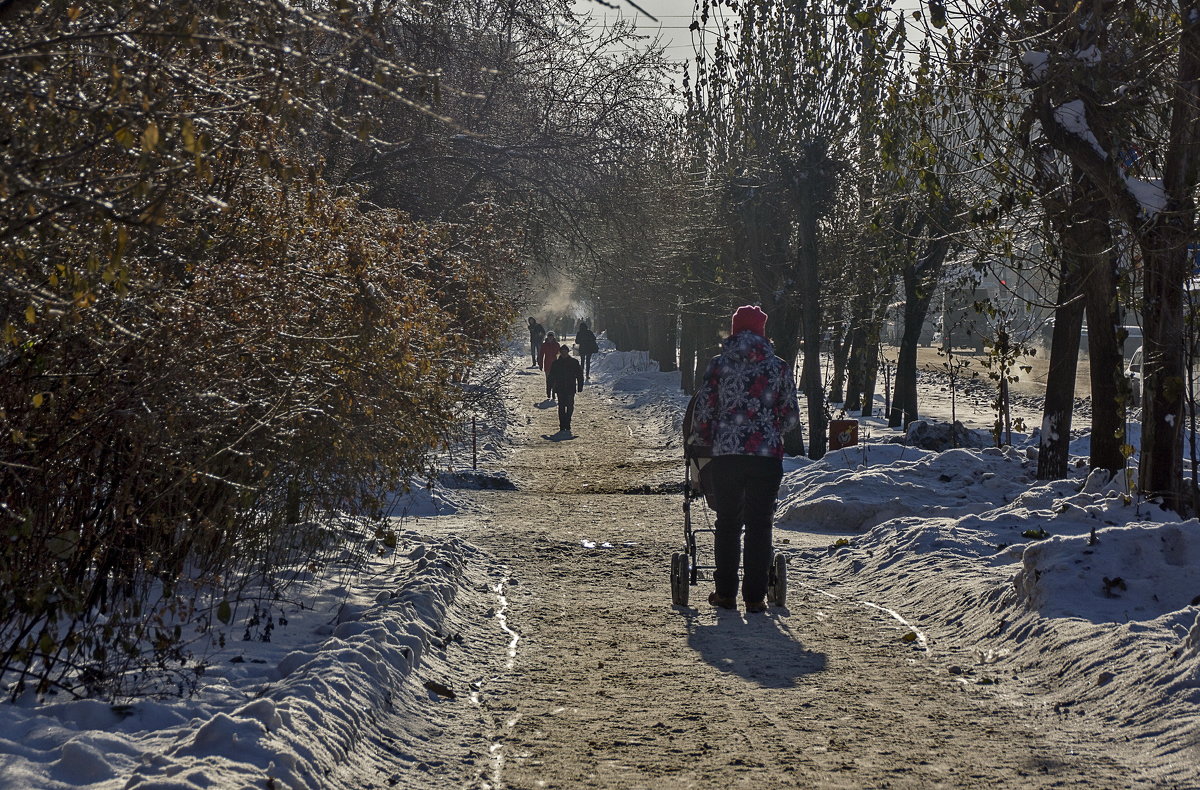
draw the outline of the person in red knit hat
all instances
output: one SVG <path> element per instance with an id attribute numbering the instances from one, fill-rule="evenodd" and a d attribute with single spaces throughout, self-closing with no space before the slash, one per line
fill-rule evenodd
<path id="1" fill-rule="evenodd" d="M 691 443 L 712 447 L 711 473 L 712 501 L 716 514 L 714 591 L 709 597 L 709 604 L 724 608 L 735 608 L 740 554 L 743 568 L 742 594 L 747 612 L 765 612 L 771 549 L 772 520 L 782 475 L 783 435 L 800 421 L 794 378 L 789 365 L 777 356 L 765 334 L 767 316 L 758 306 L 740 306 L 732 316 L 730 336 L 723 342 L 722 353 L 710 360 L 697 395 Z"/>
<path id="2" fill-rule="evenodd" d="M 765 337 L 765 327 L 768 316 L 757 306 L 748 305 L 740 307 L 734 312 L 731 323 L 731 336 L 735 336 L 743 331 L 749 331 L 761 336 Z"/>

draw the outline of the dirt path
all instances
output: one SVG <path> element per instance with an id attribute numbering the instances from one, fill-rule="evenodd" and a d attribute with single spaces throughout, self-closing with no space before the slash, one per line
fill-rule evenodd
<path id="1" fill-rule="evenodd" d="M 788 607 L 753 616 L 714 610 L 704 602 L 710 583 L 693 588 L 691 609 L 670 606 L 667 560 L 682 538 L 679 495 L 619 493 L 679 479 L 677 448 L 595 390 L 579 395 L 573 440 L 555 442 L 541 437 L 557 428 L 555 410 L 535 407 L 542 393 L 541 375 L 518 375 L 515 392 L 529 421 L 507 468 L 520 490 L 478 493 L 482 512 L 467 538 L 495 554 L 512 569 L 507 589 L 508 623 L 520 636 L 512 673 L 489 681 L 486 698 L 495 723 L 492 750 L 478 770 L 483 787 L 526 788 L 925 787 L 1151 787 L 1115 757 L 1116 750 L 1089 740 L 1018 695 L 1001 696 L 994 687 L 968 685 L 918 648 L 899 639 L 903 630 L 888 615 L 792 582 Z M 828 535 L 810 538 L 824 546 Z"/>

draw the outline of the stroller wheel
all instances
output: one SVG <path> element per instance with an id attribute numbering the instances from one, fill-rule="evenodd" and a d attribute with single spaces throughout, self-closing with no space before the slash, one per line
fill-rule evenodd
<path id="1" fill-rule="evenodd" d="M 688 603 L 690 588 L 690 566 L 688 554 L 678 552 L 672 555 L 671 568 L 671 586 L 672 604 L 685 607 Z"/>
<path id="2" fill-rule="evenodd" d="M 786 559 L 783 554 L 777 553 L 774 557 L 769 573 L 768 586 L 768 595 L 771 602 L 777 606 L 785 606 L 787 585 Z"/>

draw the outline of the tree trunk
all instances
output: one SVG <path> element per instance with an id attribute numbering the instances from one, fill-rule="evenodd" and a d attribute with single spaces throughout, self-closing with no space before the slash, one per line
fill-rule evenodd
<path id="1" fill-rule="evenodd" d="M 861 400 L 860 417 L 873 417 L 873 403 L 876 387 L 880 360 L 879 356 L 880 346 L 878 328 L 874 331 L 868 333 L 868 341 L 865 353 L 864 373 Z"/>
<path id="2" fill-rule="evenodd" d="M 1185 419 L 1184 399 L 1190 372 L 1185 365 L 1183 295 L 1189 273 L 1188 248 L 1195 226 L 1195 191 L 1200 161 L 1200 17 L 1193 6 L 1181 4 L 1178 68 L 1172 100 L 1169 140 L 1164 158 L 1162 187 L 1166 198 L 1166 208 L 1151 223 L 1131 224 L 1137 234 L 1144 264 L 1143 331 L 1143 405 L 1142 438 L 1139 468 L 1139 488 L 1149 496 L 1162 495 L 1164 506 L 1183 516 L 1190 515 L 1191 497 L 1184 494 L 1182 442 Z"/>
<path id="3" fill-rule="evenodd" d="M 917 351 L 921 332 L 933 295 L 933 287 L 922 287 L 917 265 L 905 266 L 903 274 L 905 297 L 903 332 L 898 354 L 889 421 L 889 427 L 905 427 L 919 418 L 917 399 Z"/>
<path id="4" fill-rule="evenodd" d="M 1117 273 L 1118 260 L 1113 250 L 1112 235 L 1106 220 L 1095 227 L 1101 234 L 1097 241 L 1102 250 L 1087 261 L 1084 282 L 1088 331 L 1092 417 L 1090 466 L 1115 472 L 1125 467 L 1126 421 L 1131 392 L 1130 383 L 1125 376 L 1122 346 L 1118 334 L 1124 322 L 1118 296 Z"/>
<path id="5" fill-rule="evenodd" d="M 873 416 L 873 403 L 876 390 L 880 365 L 881 340 L 883 324 L 886 316 L 890 291 L 885 290 L 881 294 L 872 314 L 867 329 L 866 337 L 865 360 L 863 364 L 863 379 L 860 416 L 867 417 Z"/>
<path id="6" fill-rule="evenodd" d="M 862 391 L 864 382 L 866 358 L 865 338 L 866 334 L 865 328 L 861 329 L 857 328 L 851 332 L 849 344 L 850 349 L 848 357 L 847 369 L 846 397 L 843 407 L 847 413 L 860 410 L 861 406 Z"/>
<path id="7" fill-rule="evenodd" d="M 917 351 L 920 334 L 930 302 L 931 293 L 921 294 L 915 286 L 915 267 L 905 267 L 904 275 L 905 292 L 904 327 L 898 354 L 889 421 L 889 427 L 904 427 L 918 419 L 917 402 Z"/>
<path id="8" fill-rule="evenodd" d="M 629 350 L 649 351 L 651 347 L 650 330 L 650 314 L 644 311 L 633 313 L 629 322 L 630 326 Z"/>
<path id="9" fill-rule="evenodd" d="M 903 276 L 905 297 L 904 318 L 904 329 L 898 356 L 894 391 L 888 427 L 906 427 L 919 418 L 917 395 L 917 349 L 922 328 L 950 246 L 949 235 L 940 229 L 939 223 L 930 222 L 928 226 L 935 229 L 923 255 L 913 264 L 904 267 Z M 942 207 L 942 215 L 948 214 L 948 207 Z"/>
<path id="10" fill-rule="evenodd" d="M 860 281 L 859 287 L 863 291 L 856 297 L 851 316 L 846 394 L 844 407 L 847 412 L 860 410 L 862 394 L 867 375 L 868 347 L 872 314 L 874 310 L 874 284 Z"/>
<path id="11" fill-rule="evenodd" d="M 648 315 L 646 322 L 648 329 L 647 348 L 650 358 L 658 362 L 660 372 L 672 372 L 677 370 L 675 340 L 675 328 L 676 317 L 674 313 L 655 312 Z"/>
<path id="12" fill-rule="evenodd" d="M 1061 237 L 1062 243 L 1061 270 L 1051 346 L 1036 476 L 1040 481 L 1066 478 L 1068 471 L 1070 434 L 1073 412 L 1080 335 L 1083 321 L 1084 303 L 1081 292 L 1082 251 L 1073 244 L 1075 234 L 1064 228 L 1065 233 Z M 1076 224 L 1068 219 L 1067 228 L 1079 228 Z"/>
<path id="13" fill-rule="evenodd" d="M 1141 451 L 1139 462 L 1139 489 L 1149 497 L 1161 496 L 1164 506 L 1182 515 L 1190 508 L 1183 494 L 1182 444 L 1184 420 L 1184 395 L 1186 388 L 1184 349 L 1183 290 L 1188 271 L 1185 255 L 1186 239 L 1179 228 L 1162 221 L 1140 241 L 1144 264 L 1143 410 Z"/>
<path id="14" fill-rule="evenodd" d="M 697 326 L 697 317 L 685 307 L 681 317 L 680 342 L 680 357 L 679 361 L 681 389 L 690 395 L 696 392 L 696 365 L 698 337 Z"/>
<path id="15" fill-rule="evenodd" d="M 853 331 L 852 327 L 847 327 L 841 338 L 833 337 L 834 346 L 832 350 L 833 360 L 833 371 L 830 384 L 828 400 L 832 403 L 843 403 L 846 399 L 843 386 L 845 382 L 847 364 L 853 339 Z"/>
<path id="16" fill-rule="evenodd" d="M 727 334 L 727 328 L 722 329 L 722 320 L 715 318 L 711 315 L 696 316 L 698 330 L 694 380 L 697 389 L 701 386 L 704 374 L 710 361 L 721 352 L 721 341 Z"/>
<path id="17" fill-rule="evenodd" d="M 816 460 L 823 457 L 828 447 L 826 404 L 821 380 L 820 357 L 821 326 L 820 291 L 821 287 L 817 244 L 818 232 L 815 208 L 810 200 L 801 200 L 797 211 L 799 243 L 797 251 L 800 276 L 800 288 L 802 304 L 801 318 L 804 334 L 803 347 L 804 353 L 802 379 L 808 407 L 809 435 L 809 458 Z"/>
<path id="18" fill-rule="evenodd" d="M 767 333 L 777 356 L 785 360 L 796 360 L 800 347 L 799 339 L 801 324 L 801 311 L 796 309 L 794 298 L 788 302 L 763 300 L 763 310 L 768 312 Z"/>
<path id="19" fill-rule="evenodd" d="M 671 367 L 665 372 L 673 372 L 678 370 L 677 353 L 679 326 L 679 316 L 677 308 L 668 315 L 668 325 L 667 323 L 664 355 L 669 357 L 671 361 Z"/>

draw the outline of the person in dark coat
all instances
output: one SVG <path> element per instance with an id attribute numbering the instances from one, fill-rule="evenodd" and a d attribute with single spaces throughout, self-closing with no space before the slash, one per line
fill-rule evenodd
<path id="1" fill-rule="evenodd" d="M 540 348 L 537 361 L 540 368 L 545 372 L 546 380 L 546 396 L 548 400 L 554 398 L 554 391 L 551 385 L 550 372 L 551 367 L 558 357 L 560 345 L 553 332 L 547 332 L 543 343 Z"/>
<path id="2" fill-rule="evenodd" d="M 531 367 L 539 367 L 539 354 L 541 347 L 546 335 L 546 331 L 542 325 L 532 316 L 528 318 L 528 327 L 530 335 L 530 345 L 532 360 Z"/>
<path id="3" fill-rule="evenodd" d="M 548 375 L 554 392 L 557 397 L 560 432 L 570 433 L 576 391 L 582 392 L 584 384 L 584 376 L 580 361 L 570 356 L 569 346 L 563 343 L 559 348 L 558 358 L 554 360 Z"/>
<path id="4" fill-rule="evenodd" d="M 581 363 L 585 379 L 590 379 L 590 361 L 593 354 L 598 353 L 599 349 L 595 334 L 590 330 L 585 322 L 580 320 L 575 341 L 579 351 Z"/>
<path id="5" fill-rule="evenodd" d="M 734 609 L 739 579 L 739 553 L 743 565 L 742 594 L 747 612 L 764 612 L 772 547 L 771 537 L 773 516 L 781 478 L 784 434 L 799 423 L 799 409 L 791 367 L 776 355 L 765 333 L 766 315 L 756 306 L 742 306 L 733 315 L 730 336 L 723 343 L 723 351 L 707 365 L 696 400 L 693 428 L 696 444 L 712 447 L 711 463 L 712 499 L 716 512 L 714 592 L 708 597 L 711 605 Z M 745 546 L 741 547 L 743 525 L 745 529 Z"/>

